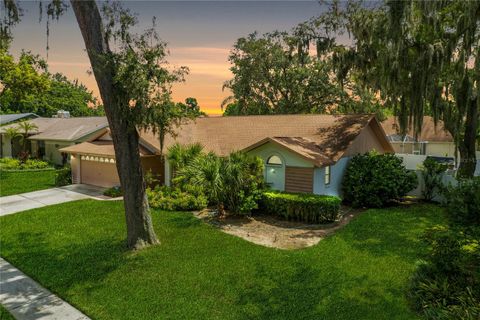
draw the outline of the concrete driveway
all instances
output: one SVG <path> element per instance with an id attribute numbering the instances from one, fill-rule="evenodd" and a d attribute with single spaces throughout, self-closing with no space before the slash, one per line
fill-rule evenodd
<path id="1" fill-rule="evenodd" d="M 102 200 L 108 198 L 102 195 L 105 188 L 80 184 L 75 184 L 67 186 L 31 192 L 10 196 L 0 197 L 0 216 L 11 214 L 22 211 L 46 206 L 84 199 L 95 199 Z"/>

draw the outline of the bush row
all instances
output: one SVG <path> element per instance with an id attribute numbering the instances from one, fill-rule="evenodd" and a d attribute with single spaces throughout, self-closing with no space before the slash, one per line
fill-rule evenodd
<path id="1" fill-rule="evenodd" d="M 151 207 L 162 210 L 179 211 L 201 210 L 207 207 L 208 203 L 207 197 L 197 190 L 191 189 L 187 191 L 183 191 L 179 188 L 172 188 L 165 186 L 158 186 L 153 189 L 148 188 L 147 191 L 148 200 Z"/>
<path id="2" fill-rule="evenodd" d="M 0 158 L 0 168 L 3 170 L 27 170 L 46 169 L 53 168 L 48 162 L 36 159 L 29 159 L 24 162 L 21 161 L 17 159 L 11 158 Z"/>
<path id="3" fill-rule="evenodd" d="M 261 199 L 261 207 L 265 212 L 273 215 L 277 215 L 283 218 L 290 220 L 302 221 L 316 223 L 321 223 L 332 222 L 338 219 L 341 200 L 340 198 L 333 196 L 306 194 L 298 194 L 274 192 L 264 192 Z"/>

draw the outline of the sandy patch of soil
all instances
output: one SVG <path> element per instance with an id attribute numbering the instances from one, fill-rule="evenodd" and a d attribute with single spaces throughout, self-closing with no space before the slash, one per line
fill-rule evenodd
<path id="1" fill-rule="evenodd" d="M 207 209 L 193 214 L 198 218 L 221 229 L 223 232 L 237 236 L 249 241 L 260 245 L 282 249 L 296 249 L 308 247 L 314 245 L 327 236 L 344 226 L 354 218 L 363 212 L 363 210 L 355 210 L 348 207 L 341 207 L 341 220 L 330 224 L 310 224 L 281 220 L 272 216 L 262 215 L 251 217 L 227 217 L 224 219 L 218 219 L 215 215 L 213 211 Z"/>

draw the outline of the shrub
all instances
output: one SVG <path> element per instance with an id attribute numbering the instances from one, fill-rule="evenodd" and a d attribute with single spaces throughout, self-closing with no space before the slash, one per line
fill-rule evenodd
<path id="1" fill-rule="evenodd" d="M 0 161 L 0 166 L 2 169 L 9 170 L 19 170 L 20 168 L 20 160 L 11 158 L 1 158 Z"/>
<path id="2" fill-rule="evenodd" d="M 296 194 L 269 191 L 262 194 L 261 207 L 265 212 L 273 215 L 277 215 L 289 220 L 293 220 L 318 223 L 333 222 L 339 218 L 339 211 L 341 200 L 340 198 L 333 196 L 306 194 Z"/>
<path id="3" fill-rule="evenodd" d="M 432 158 L 427 157 L 423 163 L 422 175 L 424 182 L 424 190 L 421 192 L 425 200 L 430 201 L 435 197 L 435 195 L 442 191 L 442 175 L 446 170 L 448 166 L 445 164 L 439 162 Z"/>
<path id="4" fill-rule="evenodd" d="M 36 159 L 28 159 L 24 162 L 20 161 L 19 159 L 7 158 L 4 158 L 0 159 L 0 168 L 6 170 L 32 170 L 52 168 L 50 164 L 48 162 Z"/>
<path id="5" fill-rule="evenodd" d="M 205 195 L 204 195 L 197 189 L 191 188 L 188 193 L 177 188 L 172 188 L 165 186 L 158 186 L 153 189 L 147 188 L 147 194 L 150 206 L 157 209 L 173 211 L 183 211 L 200 210 L 206 208 L 208 201 Z"/>
<path id="6" fill-rule="evenodd" d="M 28 159 L 21 165 L 22 167 L 22 169 L 44 169 L 49 168 L 51 167 L 49 163 L 45 161 L 34 159 Z"/>
<path id="7" fill-rule="evenodd" d="M 393 154 L 380 154 L 373 152 L 360 155 L 355 155 L 349 162 L 343 180 L 343 186 L 344 200 L 356 207 L 381 207 L 391 200 L 397 200 L 415 188 L 417 184 L 417 177 L 415 172 L 407 170 L 402 164 L 402 160 Z"/>
<path id="8" fill-rule="evenodd" d="M 68 185 L 72 183 L 71 176 L 71 168 L 69 167 L 64 167 L 64 168 L 57 170 L 55 176 L 55 185 L 58 186 L 63 186 Z"/>
<path id="9" fill-rule="evenodd" d="M 187 165 L 178 171 L 175 181 L 182 189 L 187 185 L 193 185 L 201 188 L 207 196 L 210 203 L 216 204 L 220 215 L 222 215 L 224 207 L 234 214 L 248 214 L 254 209 L 258 207 L 258 201 L 261 196 L 261 191 L 264 187 L 263 172 L 263 163 L 261 159 L 257 157 L 253 157 L 241 152 L 235 152 L 225 158 L 219 157 L 212 153 L 199 155 Z"/>
<path id="10" fill-rule="evenodd" d="M 113 186 L 113 187 L 106 189 L 103 193 L 103 195 L 114 198 L 119 197 L 123 195 L 123 192 L 120 186 Z"/>
<path id="11" fill-rule="evenodd" d="M 457 186 L 448 186 L 444 194 L 444 204 L 446 205 L 447 213 L 452 220 L 465 226 L 480 226 L 480 177 L 475 177 L 472 179 L 461 180 Z"/>
<path id="12" fill-rule="evenodd" d="M 457 230 L 453 230 L 443 227 L 437 227 L 427 230 L 423 238 L 431 249 L 425 259 L 419 263 L 412 279 L 409 294 L 409 298 L 414 308 L 423 313 L 427 319 L 480 319 L 480 267 L 480 248 L 478 240 Z"/>

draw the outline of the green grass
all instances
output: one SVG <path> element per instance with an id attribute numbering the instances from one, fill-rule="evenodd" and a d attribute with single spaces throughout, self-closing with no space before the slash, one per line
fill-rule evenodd
<path id="1" fill-rule="evenodd" d="M 50 188 L 55 187 L 55 170 L 24 171 L 26 172 L 18 171 L 6 171 L 0 170 L 0 196 L 6 196 Z"/>
<path id="2" fill-rule="evenodd" d="M 15 319 L 0 303 L 0 320 L 15 320 Z"/>
<path id="3" fill-rule="evenodd" d="M 334 235 L 307 249 L 287 251 L 263 247 L 224 233 L 194 218 L 191 214 L 153 211 L 153 219 L 157 234 L 162 241 L 161 245 L 133 253 L 125 250 L 125 226 L 122 202 L 84 200 L 29 211 L 0 218 L 1 255 L 23 271 L 94 319 L 410 319 L 418 317 L 408 308 L 405 296 L 406 288 L 416 261 L 426 249 L 418 239 L 426 227 L 445 222 L 442 210 L 432 205 L 370 210 L 353 221 Z"/>

